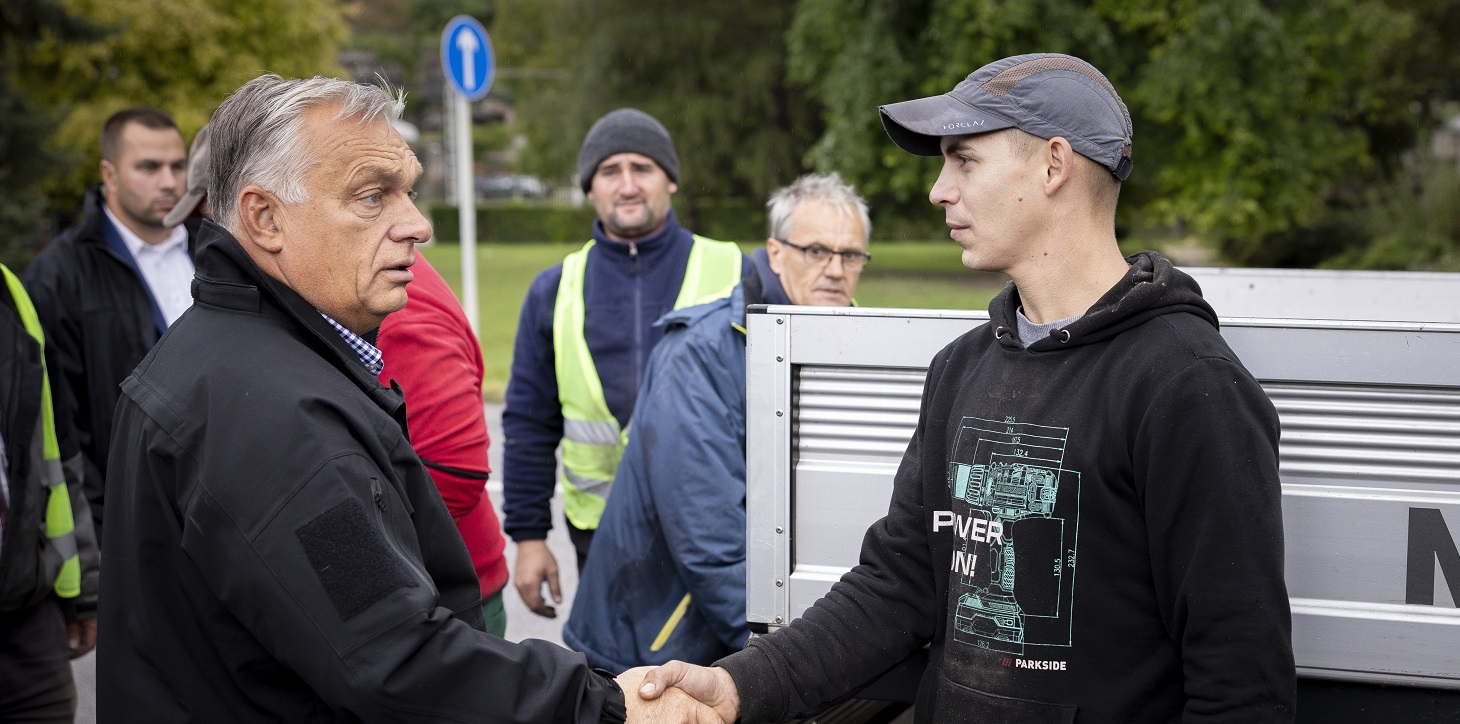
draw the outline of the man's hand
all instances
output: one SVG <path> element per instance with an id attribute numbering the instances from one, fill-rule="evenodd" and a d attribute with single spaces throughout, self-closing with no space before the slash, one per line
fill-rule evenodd
<path id="1" fill-rule="evenodd" d="M 722 720 L 718 713 L 681 690 L 670 690 L 656 701 L 648 701 L 632 692 L 642 691 L 644 673 L 651 671 L 652 667 L 639 667 L 625 672 L 617 677 L 616 681 L 625 693 L 626 724 L 639 724 L 643 722 L 667 724 L 731 724 Z"/>
<path id="2" fill-rule="evenodd" d="M 93 617 L 67 623 L 67 642 L 70 658 L 75 659 L 85 655 L 94 649 L 96 644 L 97 618 Z"/>
<path id="3" fill-rule="evenodd" d="M 638 689 L 639 697 L 646 700 L 653 700 L 663 695 L 672 688 L 681 690 L 700 702 L 712 708 L 725 724 L 733 724 L 740 716 L 740 701 L 737 688 L 733 680 L 725 669 L 716 667 L 700 667 L 680 661 L 672 661 L 667 664 L 651 670 L 643 676 L 643 683 Z M 635 697 L 625 696 L 630 700 Z"/>
<path id="4" fill-rule="evenodd" d="M 514 573 L 515 585 L 523 601 L 533 613 L 548 618 L 556 618 L 556 610 L 545 601 L 542 594 L 542 583 L 546 583 L 554 603 L 558 604 L 562 603 L 557 562 L 544 540 L 525 540 L 517 544 L 516 568 Z"/>

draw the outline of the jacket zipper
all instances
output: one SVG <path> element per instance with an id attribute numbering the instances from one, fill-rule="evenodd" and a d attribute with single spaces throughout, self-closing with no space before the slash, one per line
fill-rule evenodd
<path id="1" fill-rule="evenodd" d="M 634 347 L 633 390 L 639 390 L 641 371 L 644 365 L 643 353 L 642 306 L 642 282 L 639 271 L 639 261 L 636 242 L 630 241 L 630 254 L 633 261 L 634 297 L 634 313 L 633 317 L 634 339 Z"/>
<path id="2" fill-rule="evenodd" d="M 397 543 L 393 533 L 385 518 L 385 512 L 387 508 L 386 500 L 378 479 L 371 477 L 372 495 L 375 504 L 377 520 L 383 531 L 388 544 L 396 555 L 407 564 L 407 565 L 427 587 L 431 592 L 439 598 L 439 593 L 432 580 L 415 563 L 410 557 L 406 555 Z"/>

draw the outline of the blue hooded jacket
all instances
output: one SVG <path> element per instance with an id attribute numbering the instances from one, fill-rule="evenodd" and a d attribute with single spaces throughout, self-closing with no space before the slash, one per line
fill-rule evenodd
<path id="1" fill-rule="evenodd" d="M 745 309 L 748 303 L 790 304 L 775 275 L 770 272 L 763 249 L 752 256 L 756 268 L 727 299 L 672 312 L 657 321 L 666 333 L 652 354 L 636 401 L 634 427 L 562 634 L 566 645 L 585 654 L 592 665 L 615 671 L 677 659 L 705 665 L 744 647 L 749 634 L 745 613 Z"/>

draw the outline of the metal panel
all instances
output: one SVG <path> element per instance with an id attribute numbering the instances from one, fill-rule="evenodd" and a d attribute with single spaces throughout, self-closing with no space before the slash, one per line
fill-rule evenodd
<path id="1" fill-rule="evenodd" d="M 1201 284 L 1204 296 L 1221 317 L 1246 317 L 1304 319 L 1380 320 L 1415 320 L 1460 323 L 1460 287 L 1453 273 L 1421 272 L 1307 270 L 1181 267 Z"/>
<path id="2" fill-rule="evenodd" d="M 788 621 L 785 584 L 790 568 L 790 501 L 786 493 L 791 475 L 791 368 L 788 358 L 789 332 L 786 315 L 752 314 L 747 316 L 747 580 L 747 621 L 754 623 L 779 624 Z"/>
<path id="3" fill-rule="evenodd" d="M 1287 535 L 1287 577 L 1294 608 L 1294 646 L 1304 676 L 1460 688 L 1460 613 L 1438 566 L 1434 566 L 1434 605 L 1405 604 L 1410 509 L 1437 509 L 1451 531 L 1460 533 L 1460 364 L 1460 325 L 1243 319 L 1223 319 L 1223 334 L 1268 391 L 1282 420 L 1281 467 Z M 776 570 L 779 587 L 750 573 L 751 621 L 775 625 L 800 615 L 855 563 L 866 528 L 886 513 L 893 475 L 916 423 L 925 367 L 935 352 L 978 321 L 981 315 L 900 310 L 841 310 L 837 312 L 777 307 L 786 338 L 774 376 L 793 396 L 778 428 L 786 447 L 752 435 L 749 459 L 774 449 L 791 459 L 776 478 L 756 477 L 770 465 L 752 466 L 751 493 L 780 498 L 778 522 L 793 538 Z M 751 408 L 771 409 L 755 379 L 768 371 L 766 355 L 751 353 Z M 765 522 L 752 513 L 749 523 L 754 541 Z M 755 601 L 774 590 L 773 605 Z"/>

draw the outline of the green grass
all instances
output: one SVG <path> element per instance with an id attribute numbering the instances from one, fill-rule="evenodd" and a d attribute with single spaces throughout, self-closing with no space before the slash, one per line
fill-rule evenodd
<path id="1" fill-rule="evenodd" d="M 971 273 L 960 265 L 957 246 L 946 242 L 885 242 L 872 245 L 873 260 L 864 273 L 855 296 L 861 306 L 960 309 L 984 309 L 1003 283 L 1000 275 Z M 483 393 L 489 400 L 500 401 L 506 388 L 520 307 L 531 282 L 538 272 L 560 262 L 567 254 L 581 247 L 581 243 L 547 243 L 539 244 L 477 244 L 479 336 L 485 362 Z M 432 243 L 418 248 L 460 296 L 461 257 L 458 245 Z M 741 243 L 742 249 L 748 251 L 754 246 Z"/>

